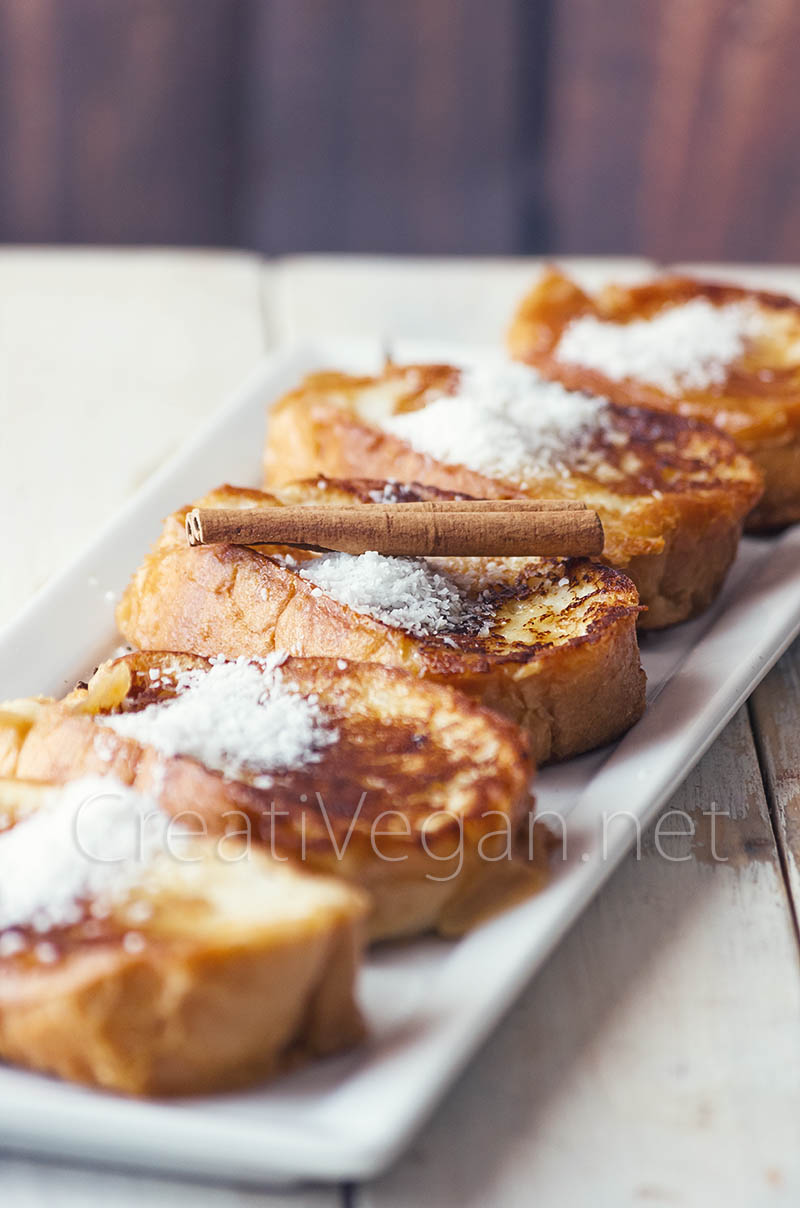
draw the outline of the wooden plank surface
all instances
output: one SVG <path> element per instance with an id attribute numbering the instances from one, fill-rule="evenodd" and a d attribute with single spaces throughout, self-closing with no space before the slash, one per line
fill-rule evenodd
<path id="1" fill-rule="evenodd" d="M 795 67 L 800 47 L 800 8 L 791 0 L 729 4 L 726 0 L 664 0 L 656 4 L 632 4 L 627 0 L 558 0 L 553 7 L 546 172 L 551 183 L 553 248 L 581 253 L 633 250 L 662 259 L 702 257 L 796 261 L 800 258 L 800 227 L 795 219 L 800 198 L 800 177 L 795 169 L 798 98 Z"/>
<path id="2" fill-rule="evenodd" d="M 693 839 L 664 837 L 660 854 L 651 835 L 640 862 L 629 859 L 536 980 L 418 1141 L 385 1178 L 349 1197 L 371 1208 L 405 1208 L 409 1203 L 504 1208 L 533 1202 L 608 1205 L 640 1202 L 690 1205 L 791 1204 L 800 1198 L 796 1132 L 800 1030 L 800 982 L 792 921 L 746 717 L 740 713 L 675 799 L 699 826 Z M 531 264 L 396 265 L 387 282 L 384 263 L 308 262 L 263 270 L 249 257 L 178 254 L 0 252 L 0 256 L 0 425 L 13 438 L 0 441 L 0 507 L 32 521 L 25 545 L 7 551 L 8 574 L 0 578 L 0 611 L 7 615 L 89 535 L 183 436 L 195 417 L 208 414 L 279 332 L 357 335 L 379 330 L 424 336 L 434 321 L 443 338 L 475 333 L 488 315 L 457 300 L 476 290 L 499 318 L 511 295 L 528 280 Z M 5 1205 L 124 1203 L 147 1196 L 159 1204 L 235 1205 L 263 1201 L 234 1188 L 206 1188 L 7 1158 L 0 1160 L 0 1202 Z M 752 707 L 773 802 L 782 800 L 787 823 L 778 825 L 786 854 L 797 800 L 794 710 L 800 697 L 800 656 L 792 652 L 759 692 Z M 264 1204 L 333 1208 L 343 1197 L 336 1188 L 263 1197 Z M 700 812 L 714 801 L 734 814 L 715 823 L 717 860 L 711 858 L 709 823 Z M 429 295 L 441 303 L 423 328 L 413 302 Z"/>
<path id="3" fill-rule="evenodd" d="M 800 918 L 800 643 L 796 643 L 768 675 L 751 698 L 750 708 L 757 735 L 763 771 L 775 829 L 789 888 L 792 896 L 796 923 Z"/>
<path id="4" fill-rule="evenodd" d="M 501 347 L 512 312 L 541 269 L 544 260 L 532 257 L 492 258 L 464 256 L 448 258 L 365 256 L 296 256 L 278 261 L 270 276 L 266 306 L 275 338 L 287 341 L 302 341 L 310 336 L 385 340 L 394 338 L 454 340 Z M 632 281 L 650 274 L 654 263 L 640 258 L 562 258 L 558 260 L 589 289 L 598 286 L 610 277 Z"/>
<path id="5" fill-rule="evenodd" d="M 3 148 L 4 171 L 0 176 L 0 238 L 16 242 L 108 242 L 233 243 L 236 211 L 240 29 L 239 0 L 128 0 L 123 4 L 109 4 L 102 0 L 0 0 L 0 144 Z"/>
<path id="6" fill-rule="evenodd" d="M 244 245 L 267 252 L 340 251 L 426 253 L 644 252 L 657 257 L 800 258 L 800 180 L 794 163 L 799 97 L 794 71 L 800 49 L 800 10 L 794 0 L 663 0 L 652 4 L 612 0 L 409 0 L 395 5 L 363 0 L 74 0 L 0 0 L 0 137 L 5 169 L 0 178 L 0 239 L 22 240 Z"/>
<path id="7" fill-rule="evenodd" d="M 383 5 L 364 0 L 275 0 L 250 5 L 244 72 L 246 96 L 242 135 L 242 239 L 270 253 L 331 250 L 452 253 L 511 252 L 518 246 L 515 194 L 516 106 L 516 0 L 494 0 L 489 22 L 483 0 L 407 0 L 401 5 Z"/>
<path id="8" fill-rule="evenodd" d="M 90 1208 L 95 1205 L 106 1208 L 139 1208 L 144 1202 L 157 1208 L 345 1208 L 344 1192 L 338 1188 L 282 1189 L 246 1189 L 154 1178 L 130 1173 L 73 1167 L 0 1155 L 0 1202 L 4 1208 Z"/>
<path id="9" fill-rule="evenodd" d="M 14 524 L 4 546 L 0 593 L 0 624 L 4 623 L 53 572 L 66 564 L 143 480 L 186 438 L 187 433 L 220 405 L 262 355 L 265 347 L 261 303 L 262 270 L 259 259 L 238 254 L 82 251 L 4 250 L 0 250 L 0 497 L 3 515 L 25 519 L 25 525 Z"/>
<path id="10" fill-rule="evenodd" d="M 633 853 L 596 899 L 396 1168 L 358 1195 L 357 1208 L 386 1208 L 419 1203 L 517 1208 L 554 1203 L 610 1208 L 637 1203 L 730 1208 L 796 1204 L 800 1195 L 800 1155 L 795 1141 L 800 1102 L 800 983 L 797 949 L 746 714 L 742 709 L 673 800 L 660 837 L 660 852 L 651 831 L 638 862 Z M 733 816 L 714 819 L 703 815 L 714 801 Z M 668 837 L 670 831 L 688 830 L 689 819 L 696 828 L 695 836 Z"/>

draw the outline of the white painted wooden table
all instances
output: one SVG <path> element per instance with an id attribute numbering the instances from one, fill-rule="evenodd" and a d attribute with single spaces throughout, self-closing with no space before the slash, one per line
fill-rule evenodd
<path id="1" fill-rule="evenodd" d="M 800 900 L 800 650 L 791 650 L 689 778 L 674 802 L 699 818 L 695 840 L 675 838 L 669 861 L 647 844 L 620 869 L 443 1104 L 428 1129 L 391 1172 L 368 1187 L 253 1193 L 0 1157 L 0 1204 L 7 1208 L 49 1205 L 135 1204 L 145 1195 L 155 1204 L 223 1208 L 247 1204 L 405 1208 L 410 1205 L 515 1207 L 537 1203 L 616 1208 L 630 1203 L 709 1206 L 792 1205 L 800 1203 L 800 975 L 795 904 Z M 534 261 L 391 261 L 309 258 L 270 264 L 240 253 L 0 250 L 0 509 L 24 522 L 5 545 L 0 573 L 0 624 L 79 549 L 107 513 L 116 508 L 276 341 L 318 334 L 498 339 L 511 307 L 536 268 Z M 749 270 L 753 280 L 800 293 L 800 270 Z M 709 860 L 709 835 L 700 812 L 713 802 L 732 816 L 717 826 L 717 862 Z M 583 264 L 591 278 L 637 265 Z"/>

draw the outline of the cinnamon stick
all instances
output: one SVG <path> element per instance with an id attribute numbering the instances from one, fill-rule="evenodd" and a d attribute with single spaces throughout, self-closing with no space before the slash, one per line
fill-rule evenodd
<path id="1" fill-rule="evenodd" d="M 394 502 L 379 500 L 374 501 L 380 506 L 400 507 L 420 511 L 440 513 L 445 511 L 466 512 L 477 510 L 486 511 L 562 511 L 587 510 L 587 505 L 584 501 L 563 499 L 543 500 L 522 498 L 516 499 L 482 500 L 471 499 L 463 500 L 434 499 L 430 500 Z M 348 503 L 336 501 L 336 507 L 353 507 L 362 508 L 370 505 L 357 502 Z M 316 505 L 302 505 L 307 507 Z"/>
<path id="2" fill-rule="evenodd" d="M 357 554 L 372 550 L 394 556 L 591 556 L 603 551 L 603 530 L 598 514 L 581 503 L 570 505 L 569 501 L 475 501 L 469 500 L 347 506 L 274 506 L 252 509 L 192 509 L 185 520 L 189 545 L 224 543 L 251 545 L 279 545 L 319 551 L 333 550 Z"/>

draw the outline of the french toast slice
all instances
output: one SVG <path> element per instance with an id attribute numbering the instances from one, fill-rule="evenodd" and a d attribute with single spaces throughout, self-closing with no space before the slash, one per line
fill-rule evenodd
<path id="1" fill-rule="evenodd" d="M 430 559 L 425 562 L 343 554 L 321 559 L 315 554 L 278 547 L 204 546 L 189 548 L 184 534 L 186 507 L 167 519 L 161 538 L 133 577 L 118 606 L 117 620 L 124 637 L 138 648 L 187 649 L 202 654 L 264 656 L 279 648 L 304 656 L 342 657 L 404 668 L 419 677 L 450 684 L 527 728 L 536 763 L 569 757 L 616 738 L 636 721 L 644 709 L 645 678 L 641 668 L 636 633 L 639 599 L 631 582 L 618 571 L 582 559 Z M 364 480 L 317 480 L 287 485 L 276 495 L 224 486 L 202 498 L 199 507 L 248 508 L 290 504 L 356 504 L 378 500 L 410 502 L 453 495 L 435 488 Z M 415 593 L 419 617 L 404 596 L 405 590 Z"/>
<path id="2" fill-rule="evenodd" d="M 284 658 L 223 660 L 168 652 L 141 652 L 101 665 L 90 682 L 61 701 L 21 701 L 0 706 L 0 775 L 62 783 L 84 775 L 109 774 L 138 791 L 151 795 L 172 817 L 190 813 L 210 836 L 266 847 L 273 859 L 293 861 L 306 872 L 333 874 L 367 890 L 372 903 L 367 929 L 373 939 L 433 930 L 456 935 L 485 914 L 544 884 L 547 863 L 534 822 L 529 786 L 534 771 L 526 736 L 519 728 L 448 687 L 422 681 L 397 669 L 336 659 Z"/>
<path id="3" fill-rule="evenodd" d="M 634 286 L 611 285 L 592 296 L 557 270 L 547 271 L 520 304 L 507 337 L 512 356 L 537 367 L 544 375 L 573 389 L 593 391 L 621 404 L 635 404 L 706 421 L 732 436 L 763 472 L 764 495 L 748 516 L 745 527 L 752 531 L 774 529 L 800 520 L 800 303 L 782 295 L 668 275 Z"/>
<path id="4" fill-rule="evenodd" d="M 367 899 L 342 881 L 309 875 L 258 850 L 221 850 L 216 842 L 172 823 L 151 798 L 135 792 L 113 777 L 92 775 L 59 787 L 9 778 L 0 783 L 0 1059 L 75 1081 L 135 1095 L 174 1095 L 213 1091 L 257 1082 L 310 1058 L 339 1051 L 360 1040 L 364 1028 L 353 996 Z"/>
<path id="5" fill-rule="evenodd" d="M 578 498 L 599 511 L 605 533 L 604 561 L 631 576 L 646 610 L 639 621 L 643 628 L 661 628 L 697 614 L 713 600 L 735 555 L 744 518 L 761 494 L 760 473 L 727 435 L 695 420 L 639 408 L 610 405 L 600 398 L 568 392 L 523 365 L 503 364 L 463 370 L 450 365 L 388 365 L 379 377 L 357 377 L 337 372 L 315 373 L 277 403 L 270 413 L 264 468 L 268 490 L 316 473 L 342 477 L 357 474 L 420 482 L 482 498 Z"/>

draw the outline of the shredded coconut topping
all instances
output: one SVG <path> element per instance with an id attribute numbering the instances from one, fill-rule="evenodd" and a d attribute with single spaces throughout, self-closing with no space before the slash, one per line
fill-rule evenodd
<path id="1" fill-rule="evenodd" d="M 567 390 L 561 385 L 543 381 L 535 371 L 526 366 L 507 363 L 463 370 L 458 393 L 438 396 L 421 409 L 394 415 L 383 421 L 383 428 L 420 451 L 449 464 L 459 464 L 486 475 L 517 481 L 542 471 L 567 473 L 566 462 L 573 469 L 588 469 L 592 460 L 602 460 L 602 452 L 591 451 L 592 440 L 610 429 L 610 412 L 606 400 Z"/>
<path id="2" fill-rule="evenodd" d="M 764 324 L 755 302 L 745 301 L 715 306 L 702 297 L 663 310 L 648 320 L 638 319 L 625 323 L 605 322 L 591 315 L 572 320 L 561 336 L 555 355 L 563 363 L 572 363 L 595 370 L 616 381 L 636 377 L 670 394 L 678 394 L 683 390 L 701 390 L 724 384 L 730 364 L 743 355 L 748 340 L 757 337 Z"/>
<path id="3" fill-rule="evenodd" d="M 246 773 L 257 773 L 254 784 L 267 787 L 272 781 L 262 773 L 295 770 L 320 760 L 322 751 L 339 737 L 327 722 L 317 698 L 302 696 L 284 677 L 279 667 L 285 655 L 274 655 L 262 660 L 212 660 L 211 668 L 179 671 L 174 677 L 178 695 L 136 711 L 98 716 L 97 721 L 122 735 L 151 746 L 166 756 L 187 755 L 231 779 Z"/>
<path id="4" fill-rule="evenodd" d="M 327 595 L 357 612 L 371 616 L 389 625 L 400 627 L 420 637 L 452 632 L 487 633 L 487 605 L 482 601 L 472 599 L 448 576 L 434 569 L 423 559 L 386 556 L 370 551 L 360 555 L 329 553 L 311 561 L 298 573 Z"/>
<path id="5" fill-rule="evenodd" d="M 18 822 L 13 828 L 0 834 L 0 930 L 6 931 L 0 955 L 12 955 L 24 947 L 24 941 L 8 928 L 31 927 L 41 934 L 80 922 L 89 908 L 96 918 L 108 914 L 114 904 L 124 900 L 142 881 L 157 855 L 169 850 L 170 838 L 185 838 L 187 832 L 170 819 L 152 799 L 134 791 L 113 777 L 92 776 L 73 781 L 39 810 Z M 39 959 L 50 959 L 45 952 Z"/>
<path id="6" fill-rule="evenodd" d="M 380 489 L 374 489 L 368 492 L 371 501 L 378 504 L 385 503 L 397 503 L 403 501 L 402 488 L 398 491 L 398 483 L 394 480 L 390 479 L 385 482 Z"/>
<path id="7" fill-rule="evenodd" d="M 419 500 L 419 494 L 414 484 L 401 483 L 390 478 L 381 487 L 368 491 L 370 501 L 377 504 L 415 502 Z M 464 497 L 456 495 L 457 500 Z"/>

